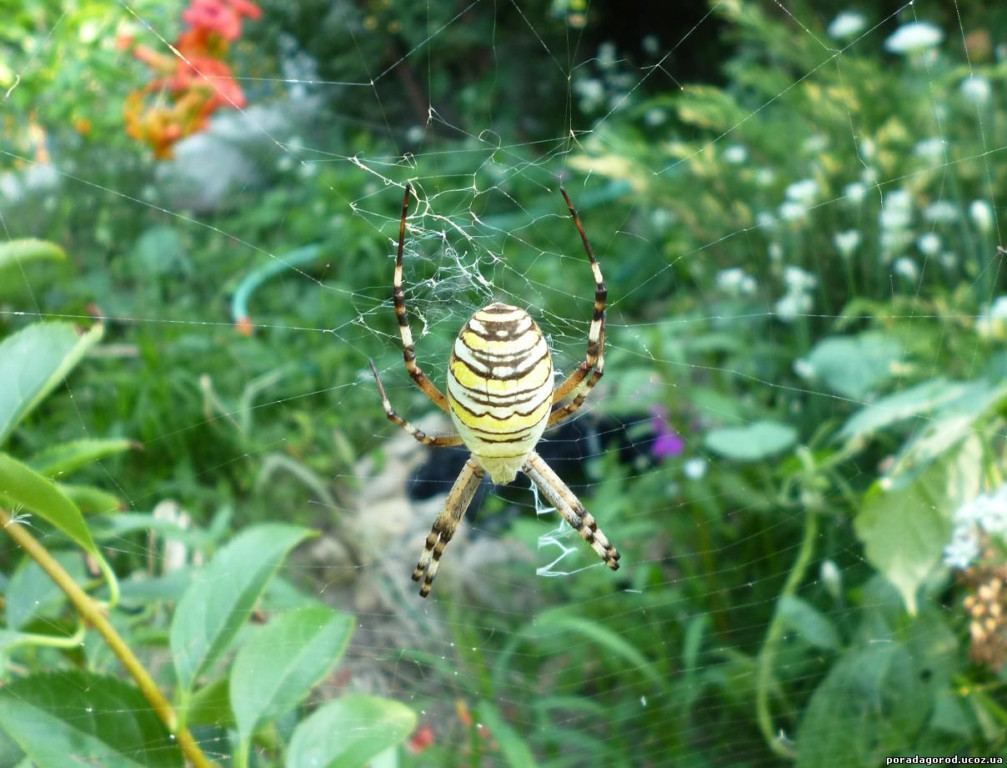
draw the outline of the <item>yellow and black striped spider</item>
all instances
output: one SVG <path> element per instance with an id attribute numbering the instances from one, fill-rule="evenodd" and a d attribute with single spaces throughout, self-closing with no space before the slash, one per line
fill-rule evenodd
<path id="1" fill-rule="evenodd" d="M 560 188 L 588 256 L 596 284 L 594 313 L 588 336 L 586 358 L 567 379 L 555 387 L 551 354 L 542 332 L 526 311 L 510 305 L 495 302 L 476 312 L 459 332 L 450 355 L 446 398 L 418 367 L 406 309 L 403 287 L 403 251 L 411 188 L 407 183 L 403 202 L 392 297 L 402 340 L 405 367 L 416 384 L 435 405 L 450 414 L 458 434 L 431 437 L 402 418 L 393 410 L 374 364 L 370 363 L 387 418 L 425 445 L 444 447 L 464 444 L 471 452 L 426 540 L 425 547 L 411 578 L 421 582 L 420 596 L 428 596 L 442 556 L 486 472 L 496 484 L 513 482 L 519 470 L 528 475 L 547 499 L 613 571 L 618 569 L 620 556 L 577 497 L 534 450 L 545 429 L 564 421 L 579 409 L 604 372 L 605 312 L 607 289 L 579 217 L 564 189 Z"/>

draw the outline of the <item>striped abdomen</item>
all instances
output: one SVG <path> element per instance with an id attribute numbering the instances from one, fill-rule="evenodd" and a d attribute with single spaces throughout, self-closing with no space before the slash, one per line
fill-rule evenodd
<path id="1" fill-rule="evenodd" d="M 495 482 L 504 483 L 512 481 L 541 437 L 551 411 L 554 384 L 551 357 L 545 338 L 535 322 L 524 310 L 506 304 L 494 303 L 475 313 L 461 330 L 454 344 L 450 358 L 447 393 L 452 419 L 465 444 Z"/>

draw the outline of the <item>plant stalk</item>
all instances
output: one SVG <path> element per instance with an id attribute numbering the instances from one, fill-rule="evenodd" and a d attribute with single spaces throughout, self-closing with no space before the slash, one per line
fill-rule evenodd
<path id="1" fill-rule="evenodd" d="M 178 726 L 178 717 L 168 700 L 164 697 L 147 671 L 104 615 L 98 605 L 72 578 L 42 545 L 30 534 L 24 525 L 10 524 L 11 519 L 7 510 L 0 508 L 0 524 L 21 548 L 39 564 L 71 601 L 85 623 L 94 627 L 123 665 L 160 718 L 174 735 L 185 757 L 195 768 L 212 768 L 213 764 L 204 754 L 187 728 Z"/>
<path id="2" fill-rule="evenodd" d="M 775 610 L 759 655 L 757 673 L 756 704 L 758 725 L 769 748 L 780 757 L 793 760 L 797 757 L 796 751 L 782 740 L 774 729 L 770 707 L 770 688 L 773 678 L 773 667 L 778 645 L 783 635 L 784 627 L 779 610 Z M 799 552 L 777 601 L 777 607 L 780 599 L 794 595 L 804 576 L 813 554 L 815 540 L 818 534 L 818 522 L 816 509 L 807 507 L 804 534 Z"/>

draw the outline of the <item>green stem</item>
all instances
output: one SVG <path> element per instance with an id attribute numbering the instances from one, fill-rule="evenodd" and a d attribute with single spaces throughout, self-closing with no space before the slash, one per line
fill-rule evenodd
<path id="1" fill-rule="evenodd" d="M 768 746 L 778 756 L 789 759 L 796 759 L 797 755 L 794 749 L 782 741 L 774 728 L 770 708 L 770 687 L 773 681 L 773 666 L 778 646 L 784 632 L 784 626 L 778 609 L 771 620 L 758 660 L 756 699 L 758 725 Z M 777 601 L 777 607 L 781 598 L 793 596 L 802 581 L 813 554 L 815 540 L 818 534 L 818 521 L 815 509 L 808 507 L 806 514 L 804 534 L 799 552 Z"/>
<path id="2" fill-rule="evenodd" d="M 185 727 L 178 727 L 178 718 L 170 704 L 162 694 L 149 674 L 105 616 L 99 606 L 73 579 L 41 544 L 30 534 L 24 525 L 8 525 L 10 518 L 8 511 L 0 508 L 0 524 L 23 550 L 39 564 L 71 601 L 85 623 L 94 627 L 123 665 L 160 718 L 174 735 L 182 751 L 190 763 L 197 768 L 210 768 L 214 766 L 203 753 L 190 732 Z"/>

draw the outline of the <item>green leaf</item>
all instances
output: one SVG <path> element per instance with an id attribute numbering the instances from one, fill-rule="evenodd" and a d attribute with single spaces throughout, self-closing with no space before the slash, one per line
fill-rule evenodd
<path id="1" fill-rule="evenodd" d="M 522 736 L 512 728 L 500 714 L 497 708 L 487 701 L 479 701 L 476 711 L 480 722 L 486 725 L 493 738 L 499 746 L 507 765 L 517 768 L 531 768 L 536 765 L 536 761 L 531 750 Z"/>
<path id="2" fill-rule="evenodd" d="M 102 489 L 90 485 L 58 484 L 59 489 L 80 509 L 82 514 L 108 514 L 115 513 L 122 509 L 124 505 L 118 497 Z"/>
<path id="3" fill-rule="evenodd" d="M 976 432 L 976 421 L 997 409 L 1007 396 L 1007 382 L 994 386 L 991 382 L 981 381 L 965 387 L 960 396 L 943 404 L 932 419 L 916 433 L 899 454 L 895 465 L 890 472 L 892 476 L 925 468 L 965 438 Z"/>
<path id="4" fill-rule="evenodd" d="M 57 244 L 33 238 L 10 240 L 0 245 L 0 270 L 18 264 L 22 264 L 38 260 L 65 260 L 66 256 L 64 250 Z"/>
<path id="5" fill-rule="evenodd" d="M 714 429 L 707 433 L 704 442 L 708 449 L 724 457 L 740 461 L 758 461 L 787 450 L 796 442 L 797 433 L 794 428 L 784 423 L 766 420 L 762 420 L 744 427 L 733 427 Z"/>
<path id="6" fill-rule="evenodd" d="M 18 506 L 47 520 L 89 552 L 95 555 L 96 547 L 89 530 L 77 506 L 53 482 L 6 454 L 0 452 L 0 497 L 17 510 Z"/>
<path id="7" fill-rule="evenodd" d="M 348 615 L 336 613 L 326 606 L 317 604 L 278 615 L 267 624 L 257 629 L 238 651 L 230 675 L 230 696 L 240 737 L 244 741 L 249 740 L 256 729 L 293 709 L 336 664 L 345 652 L 354 628 L 354 619 Z"/>
<path id="8" fill-rule="evenodd" d="M 839 635 L 832 622 L 828 617 L 804 599 L 794 596 L 784 596 L 779 602 L 777 609 L 787 630 L 798 635 L 811 645 L 820 649 L 833 651 L 838 650 L 840 643 Z"/>
<path id="9" fill-rule="evenodd" d="M 19 629 L 24 628 L 37 617 L 56 618 L 61 613 L 66 602 L 65 594 L 35 560 L 25 557 L 13 575 L 5 591 L 6 603 L 6 619 L 8 628 Z M 76 550 L 59 550 L 51 553 L 57 561 L 78 584 L 83 583 L 87 577 L 82 555 Z"/>
<path id="10" fill-rule="evenodd" d="M 806 359 L 812 370 L 814 377 L 834 392 L 857 401 L 862 401 L 875 392 L 878 386 L 893 375 L 893 367 L 902 359 L 902 345 L 894 338 L 873 331 L 854 336 L 831 337 L 820 341 L 812 350 Z"/>
<path id="11" fill-rule="evenodd" d="M 218 552 L 208 566 L 196 574 L 176 610 L 170 630 L 170 644 L 180 685 L 186 690 L 191 690 L 199 676 L 223 655 L 252 612 L 256 602 L 290 550 L 312 533 L 308 529 L 280 524 L 266 524 L 247 529 Z"/>
<path id="12" fill-rule="evenodd" d="M 0 727 L 15 740 L 38 768 L 64 768 L 68 765 L 99 765 L 103 768 L 179 768 L 184 764 L 177 744 L 139 691 L 121 680 L 75 671 L 31 676 L 10 683 L 0 690 Z"/>
<path id="13" fill-rule="evenodd" d="M 882 398 L 856 412 L 847 422 L 839 432 L 839 437 L 844 440 L 860 442 L 887 427 L 909 418 L 930 412 L 944 403 L 959 397 L 972 385 L 960 382 L 950 382 L 942 378 L 936 378 L 919 384 L 897 393 Z"/>
<path id="14" fill-rule="evenodd" d="M 399 702 L 375 697 L 351 695 L 331 701 L 300 723 L 291 739 L 285 765 L 289 768 L 308 766 L 315 768 L 362 768 L 376 755 L 403 742 L 415 728 L 417 718 L 413 711 Z"/>
<path id="15" fill-rule="evenodd" d="M 186 712 L 186 723 L 191 728 L 202 726 L 209 726 L 217 728 L 231 728 L 235 725 L 234 717 L 230 703 L 228 679 L 221 677 L 197 690 L 189 700 Z"/>
<path id="16" fill-rule="evenodd" d="M 99 324 L 82 334 L 72 324 L 60 322 L 47 322 L 30 325 L 0 342 L 0 400 L 0 445 L 16 424 L 36 407 L 41 400 L 68 375 L 90 347 L 100 341 L 104 327 Z"/>
<path id="17" fill-rule="evenodd" d="M 30 458 L 26 463 L 41 474 L 50 477 L 61 477 L 107 456 L 126 451 L 136 444 L 124 439 L 84 439 L 54 445 Z"/>
<path id="18" fill-rule="evenodd" d="M 867 768 L 884 764 L 884 758 L 908 748 L 925 720 L 932 704 L 926 686 L 910 652 L 902 645 L 877 645 L 845 653 L 815 691 L 801 721 L 797 735 L 798 753 L 797 768 Z"/>
<path id="19" fill-rule="evenodd" d="M 609 658 L 614 657 L 623 660 L 631 670 L 641 673 L 657 687 L 663 689 L 667 682 L 663 676 L 638 648 L 607 626 L 591 620 L 574 616 L 558 611 L 552 611 L 540 615 L 530 627 L 536 635 L 562 633 L 577 635 L 599 646 Z"/>
<path id="20" fill-rule="evenodd" d="M 958 450 L 931 466 L 905 486 L 886 491 L 878 482 L 866 493 L 863 505 L 855 520 L 855 531 L 864 545 L 866 559 L 897 587 L 909 612 L 916 613 L 916 595 L 919 587 L 940 563 L 943 551 L 951 536 L 951 517 L 955 509 L 980 493 L 982 446 L 978 436 L 966 440 Z"/>

